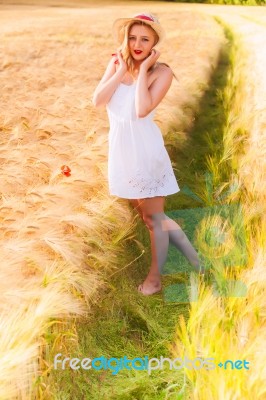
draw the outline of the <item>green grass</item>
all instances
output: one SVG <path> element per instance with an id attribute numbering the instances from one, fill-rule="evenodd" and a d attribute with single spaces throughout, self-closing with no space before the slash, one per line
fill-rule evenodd
<path id="1" fill-rule="evenodd" d="M 168 150 L 171 160 L 176 163 L 176 174 L 181 190 L 178 194 L 167 198 L 167 210 L 192 208 L 205 206 L 215 204 L 214 192 L 225 182 L 229 182 L 231 173 L 237 173 L 237 166 L 233 157 L 221 161 L 225 150 L 224 147 L 223 137 L 228 134 L 228 130 L 230 126 L 230 112 L 235 93 L 237 89 L 232 81 L 232 70 L 235 63 L 236 51 L 233 32 L 219 18 L 215 17 L 216 21 L 222 25 L 225 35 L 227 39 L 227 43 L 221 48 L 217 68 L 214 69 L 204 94 L 195 113 L 195 122 L 192 128 L 188 133 L 188 139 L 183 143 L 178 143 L 178 147 L 173 144 L 172 137 L 177 137 L 179 131 L 172 129 L 169 133 L 170 137 Z M 234 155 L 243 152 L 244 141 L 247 136 L 247 132 L 239 130 L 235 135 L 238 140 L 231 146 L 234 151 Z M 198 202 L 195 198 L 190 197 L 182 190 L 186 186 L 202 200 Z M 210 173 L 213 180 L 213 187 L 209 188 L 208 183 L 205 176 L 206 172 Z M 185 107 L 192 108 L 190 104 L 186 104 Z M 211 199 L 208 198 L 209 191 Z"/>
<path id="2" fill-rule="evenodd" d="M 162 356 L 172 358 L 169 348 L 175 335 L 175 328 L 182 313 L 187 320 L 189 313 L 189 303 L 182 304 L 165 302 L 164 297 L 160 294 L 148 297 L 140 296 L 136 289 L 146 276 L 150 263 L 150 247 L 148 231 L 139 219 L 136 231 L 136 240 L 125 241 L 125 251 L 121 259 L 121 270 L 106 279 L 108 285 L 102 296 L 101 302 L 94 307 L 92 313 L 88 319 L 79 320 L 77 324 L 78 346 L 66 354 L 61 351 L 65 357 L 91 358 L 103 356 L 119 358 L 125 356 L 129 358 L 149 356 L 149 358 Z M 224 29 L 228 42 L 221 51 L 218 67 L 214 71 L 204 96 L 201 100 L 193 129 L 189 132 L 187 140 L 175 147 L 169 145 L 167 149 L 171 159 L 177 164 L 176 174 L 181 190 L 185 185 L 197 193 L 206 193 L 206 185 L 204 175 L 207 170 L 206 158 L 210 156 L 217 160 L 221 157 L 223 143 L 222 139 L 227 122 L 231 98 L 224 101 L 228 79 L 228 75 L 233 62 L 231 47 L 233 39 L 229 29 Z M 99 371 L 73 370 L 67 368 L 63 370 L 52 370 L 49 377 L 50 388 L 55 394 L 54 399 L 62 400 L 101 399 L 142 399 L 186 399 L 190 386 L 184 379 L 183 370 L 170 372 L 167 368 L 152 372 L 150 377 L 146 371 L 122 370 L 113 376 L 111 370 Z M 180 192 L 167 198 L 165 211 L 198 207 L 202 204 Z M 229 161 L 214 177 L 214 183 L 218 185 L 227 180 L 232 167 Z M 170 284 L 187 281 L 187 277 L 181 274 L 162 276 L 164 287 Z M 146 252 L 140 257 L 143 244 Z M 168 135 L 174 135 L 173 130 Z M 51 351 L 50 361 L 53 355 Z M 137 258 L 135 262 L 129 263 Z"/>
<path id="3" fill-rule="evenodd" d="M 130 266 L 121 273 L 114 274 L 109 283 L 109 288 L 103 296 L 100 304 L 93 308 L 93 316 L 79 322 L 77 331 L 79 339 L 79 348 L 74 350 L 71 355 L 64 353 L 64 357 L 92 358 L 103 356 L 109 358 L 114 357 L 119 358 L 125 356 L 131 359 L 135 357 L 169 357 L 167 346 L 173 338 L 175 328 L 180 313 L 187 315 L 189 307 L 185 304 L 169 304 L 164 302 L 161 295 L 156 295 L 149 297 L 140 296 L 136 289 L 138 284 L 144 279 L 147 268 L 149 255 L 147 251 L 143 257 L 136 261 L 134 265 Z M 153 371 L 149 377 L 147 371 L 128 370 L 122 370 L 116 375 L 112 375 L 112 371 L 85 371 L 72 371 L 70 367 L 63 370 L 52 371 L 52 375 L 57 383 L 58 389 L 57 399 L 81 399 L 85 398 L 98 399 L 163 399 L 165 395 L 164 390 L 169 385 L 169 378 L 166 367 L 163 371 Z M 120 260 L 122 265 L 135 258 L 140 252 L 138 245 L 134 243 L 127 243 L 124 258 Z M 148 247 L 148 235 L 142 223 L 136 228 L 140 235 L 139 240 Z M 183 384 L 183 374 L 177 371 L 173 380 L 181 388 Z"/>

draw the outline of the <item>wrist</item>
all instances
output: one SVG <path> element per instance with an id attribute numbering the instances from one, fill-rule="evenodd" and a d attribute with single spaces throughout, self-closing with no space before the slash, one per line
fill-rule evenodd
<path id="1" fill-rule="evenodd" d="M 124 67 L 119 67 L 117 70 L 117 74 L 122 78 L 123 78 L 126 72 L 126 69 L 122 68 Z"/>
<path id="2" fill-rule="evenodd" d="M 139 72 L 146 73 L 147 73 L 148 69 L 145 65 L 146 64 L 141 64 L 140 67 Z"/>

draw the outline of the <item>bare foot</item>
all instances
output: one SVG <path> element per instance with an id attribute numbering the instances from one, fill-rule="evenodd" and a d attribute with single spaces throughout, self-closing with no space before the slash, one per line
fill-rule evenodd
<path id="1" fill-rule="evenodd" d="M 141 284 L 138 287 L 138 291 L 144 295 L 148 296 L 159 292 L 161 291 L 161 283 L 159 279 L 158 278 L 156 279 L 147 277 L 145 281 Z"/>

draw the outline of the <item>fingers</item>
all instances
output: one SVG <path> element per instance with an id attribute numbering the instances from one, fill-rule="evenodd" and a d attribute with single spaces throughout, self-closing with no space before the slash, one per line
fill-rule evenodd
<path id="1" fill-rule="evenodd" d="M 121 56 L 120 51 L 121 50 L 117 49 L 117 53 L 116 53 L 118 58 L 122 57 Z"/>
<path id="2" fill-rule="evenodd" d="M 152 49 L 150 55 L 150 57 L 159 58 L 160 54 L 160 52 L 158 50 L 154 49 Z"/>
<path id="3" fill-rule="evenodd" d="M 117 56 L 117 60 L 115 62 L 116 64 L 120 64 L 121 62 L 121 65 L 124 61 L 124 60 L 122 56 L 122 51 L 119 49 L 117 49 L 117 53 L 114 54 Z"/>
<path id="4" fill-rule="evenodd" d="M 112 53 L 111 56 L 116 58 L 114 62 L 116 64 L 120 64 L 119 61 L 121 62 L 122 57 L 121 54 L 121 50 L 117 49 L 117 52 L 116 53 Z"/>
<path id="5" fill-rule="evenodd" d="M 113 53 L 111 54 L 113 58 L 114 56 L 115 58 L 114 64 L 118 64 L 118 58 L 117 53 Z"/>
<path id="6" fill-rule="evenodd" d="M 119 58 L 121 61 L 121 59 L 123 60 L 121 52 L 121 50 L 117 49 L 117 52 L 116 53 L 112 53 L 111 56 L 116 58 L 115 64 L 116 63 L 118 63 Z"/>

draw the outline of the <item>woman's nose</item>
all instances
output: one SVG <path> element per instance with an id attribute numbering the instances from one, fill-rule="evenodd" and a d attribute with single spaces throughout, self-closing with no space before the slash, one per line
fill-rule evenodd
<path id="1" fill-rule="evenodd" d="M 139 38 L 137 38 L 135 44 L 136 48 L 138 48 L 139 47 L 141 43 L 141 39 Z"/>

